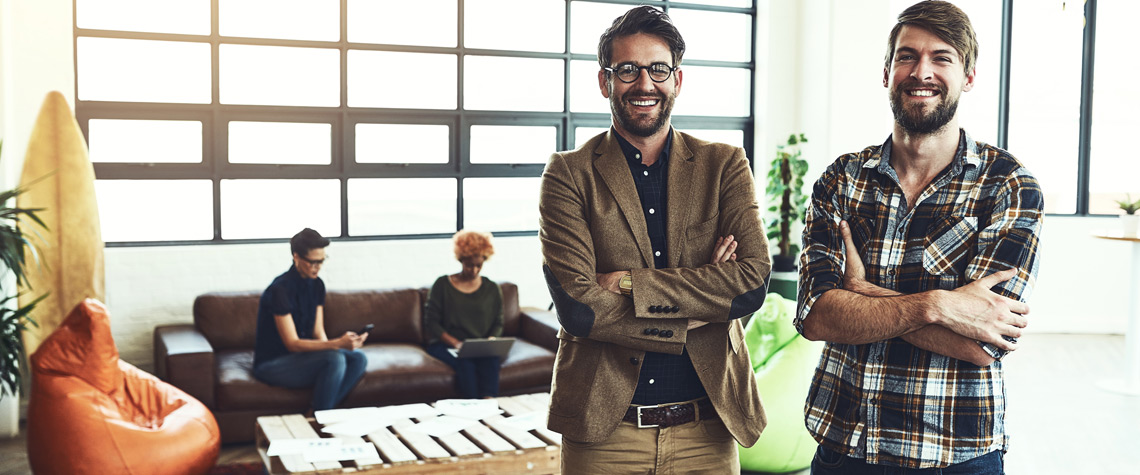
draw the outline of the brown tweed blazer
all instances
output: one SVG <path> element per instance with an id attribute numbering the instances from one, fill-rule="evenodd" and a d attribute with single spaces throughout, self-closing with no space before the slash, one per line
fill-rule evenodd
<path id="1" fill-rule="evenodd" d="M 754 445 L 766 422 L 738 318 L 758 310 L 765 298 L 770 268 L 767 239 L 761 224 L 749 165 L 742 148 L 709 142 L 675 131 L 667 178 L 667 269 L 655 269 L 644 216 L 630 171 L 612 129 L 573 151 L 554 153 L 544 171 L 540 197 L 540 237 L 544 259 L 543 269 L 561 324 L 548 423 L 549 428 L 577 442 L 604 441 L 619 424 L 632 399 L 645 351 L 678 354 L 687 348 L 702 384 L 730 432 L 744 447 Z M 631 269 L 633 281 L 633 299 L 605 290 L 596 284 L 596 274 Z M 707 264 L 718 236 L 731 235 L 738 241 L 737 260 L 713 265 Z M 690 332 L 685 329 L 689 318 L 710 323 Z M 645 334 L 647 327 L 673 331 L 671 337 Z M 678 307 L 676 313 L 649 312 L 652 306 Z"/>

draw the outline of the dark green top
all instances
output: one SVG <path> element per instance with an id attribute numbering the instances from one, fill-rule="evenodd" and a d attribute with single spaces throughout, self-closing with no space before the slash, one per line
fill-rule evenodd
<path id="1" fill-rule="evenodd" d="M 429 339 L 429 344 L 439 341 L 444 331 L 460 340 L 503 336 L 503 311 L 501 290 L 496 283 L 485 277 L 480 277 L 482 282 L 479 288 L 470 294 L 461 292 L 452 285 L 448 276 L 444 275 L 437 279 L 430 290 L 425 311 L 425 324 Z"/>

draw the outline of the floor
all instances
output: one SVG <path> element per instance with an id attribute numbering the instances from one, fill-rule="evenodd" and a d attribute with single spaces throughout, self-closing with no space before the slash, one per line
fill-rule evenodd
<path id="1" fill-rule="evenodd" d="M 1007 475 L 1109 475 L 1137 473 L 1135 465 L 1125 454 L 1135 454 L 1140 447 L 1140 397 L 1129 397 L 1106 392 L 1098 388 L 1096 382 L 1123 374 L 1124 338 L 1118 335 L 1076 335 L 1032 334 L 1022 339 L 1022 348 L 1005 359 L 1009 405 L 1007 423 L 1011 438 L 1011 447 L 1006 459 Z M 0 475 L 30 474 L 22 435 L 11 439 L 0 439 Z M 223 447 L 218 463 L 260 461 L 252 444 Z M 795 475 L 808 475 L 806 470 Z"/>

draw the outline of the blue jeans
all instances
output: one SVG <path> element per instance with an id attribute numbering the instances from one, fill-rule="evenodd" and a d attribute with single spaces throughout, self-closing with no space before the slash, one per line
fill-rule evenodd
<path id="1" fill-rule="evenodd" d="M 811 475 L 971 475 L 1004 475 L 1004 466 L 1003 453 L 999 450 L 956 464 L 941 468 L 915 469 L 869 464 L 862 459 L 849 457 L 821 446 L 817 450 L 811 464 Z"/>
<path id="2" fill-rule="evenodd" d="M 500 376 L 500 357 L 467 358 L 459 359 L 453 356 L 447 351 L 450 346 L 440 341 L 427 346 L 426 351 L 432 356 L 447 364 L 455 370 L 458 390 L 463 398 L 473 399 L 498 396 Z"/>
<path id="3" fill-rule="evenodd" d="M 313 387 L 312 410 L 332 409 L 341 402 L 362 377 L 367 365 L 367 358 L 362 352 L 339 349 L 311 352 L 294 352 L 262 363 L 254 369 L 254 378 L 271 385 L 295 389 L 300 388 Z"/>

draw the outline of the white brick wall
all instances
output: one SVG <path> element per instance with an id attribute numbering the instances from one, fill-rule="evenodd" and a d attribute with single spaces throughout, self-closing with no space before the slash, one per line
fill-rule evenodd
<path id="1" fill-rule="evenodd" d="M 262 290 L 291 264 L 289 244 L 250 244 L 123 248 L 106 248 L 106 274 L 107 304 L 111 314 L 113 334 L 122 359 L 147 371 L 153 371 L 153 331 L 156 325 L 192 322 L 192 305 L 195 297 L 206 292 L 221 291 Z M 321 274 L 329 290 L 428 286 L 440 275 L 456 272 L 461 268 L 453 256 L 450 239 L 431 240 L 335 242 L 327 249 L 329 260 Z M 551 302 L 541 272 L 540 246 L 537 237 L 495 238 L 496 253 L 485 265 L 482 273 L 493 280 L 515 282 L 519 287 L 520 305 L 546 308 Z"/>

